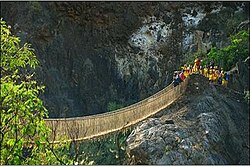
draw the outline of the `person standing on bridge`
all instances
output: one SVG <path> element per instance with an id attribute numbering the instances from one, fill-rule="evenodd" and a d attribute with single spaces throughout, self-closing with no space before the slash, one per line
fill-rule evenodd
<path id="1" fill-rule="evenodd" d="M 215 70 L 216 72 L 216 65 L 212 70 L 212 82 L 215 82 L 216 80 L 216 75 Z"/>
<path id="2" fill-rule="evenodd" d="M 173 84 L 175 88 L 177 85 L 179 85 L 180 81 L 179 75 L 177 71 L 175 71 L 173 77 Z"/>
<path id="3" fill-rule="evenodd" d="M 203 71 L 204 76 L 208 78 L 209 77 L 208 73 L 208 69 L 206 65 L 205 64 Z"/>
<path id="4" fill-rule="evenodd" d="M 219 70 L 218 66 L 215 66 L 215 82 L 219 82 L 220 71 Z"/>
<path id="5" fill-rule="evenodd" d="M 199 73 L 199 70 L 201 62 L 200 58 L 196 57 L 195 61 L 194 62 L 194 71 L 195 73 Z"/>
<path id="6" fill-rule="evenodd" d="M 183 70 L 181 70 L 181 72 L 179 74 L 180 82 L 183 82 L 186 77 L 185 76 Z"/>
<path id="7" fill-rule="evenodd" d="M 222 81 L 224 77 L 224 72 L 222 67 L 221 70 L 218 81 L 219 84 L 222 84 Z"/>
<path id="8" fill-rule="evenodd" d="M 222 80 L 222 85 L 226 87 L 227 87 L 229 79 L 229 74 L 226 72 L 225 71 L 224 78 Z"/>
<path id="9" fill-rule="evenodd" d="M 209 73 L 209 82 L 212 82 L 213 80 L 213 70 L 212 66 L 210 66 Z"/>
<path id="10" fill-rule="evenodd" d="M 188 67 L 186 63 L 183 68 L 185 78 L 186 77 L 189 75 Z"/>
<path id="11" fill-rule="evenodd" d="M 192 74 L 192 65 L 190 63 L 187 69 L 188 71 L 188 75 Z"/>
<path id="12" fill-rule="evenodd" d="M 201 65 L 199 68 L 199 74 L 203 75 L 203 69 Z"/>

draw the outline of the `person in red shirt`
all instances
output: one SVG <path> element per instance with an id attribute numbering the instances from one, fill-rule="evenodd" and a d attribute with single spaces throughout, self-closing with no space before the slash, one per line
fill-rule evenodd
<path id="1" fill-rule="evenodd" d="M 195 60 L 194 68 L 195 72 L 199 72 L 199 70 L 201 62 L 200 58 L 197 57 Z"/>
<path id="2" fill-rule="evenodd" d="M 184 81 L 185 77 L 186 78 L 182 69 L 181 72 L 180 71 L 179 76 L 181 80 L 181 82 Z"/>

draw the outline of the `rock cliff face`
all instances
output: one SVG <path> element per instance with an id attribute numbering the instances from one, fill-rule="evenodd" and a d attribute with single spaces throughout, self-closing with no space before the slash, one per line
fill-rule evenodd
<path id="1" fill-rule="evenodd" d="M 37 55 L 41 62 L 41 66 L 38 71 L 40 81 L 46 85 L 46 91 L 43 97 L 50 113 L 50 117 L 60 117 L 79 116 L 106 112 L 108 101 L 114 101 L 125 104 L 130 104 L 146 97 L 154 93 L 165 86 L 171 81 L 172 71 L 177 69 L 189 52 L 193 52 L 199 50 L 205 52 L 212 46 L 222 47 L 227 44 L 227 37 L 239 23 L 247 19 L 248 15 L 248 3 L 238 2 L 201 2 L 197 3 L 191 2 L 1 2 L 1 14 L 4 20 L 12 26 L 14 34 L 20 36 L 23 42 L 30 42 L 35 49 Z"/>
<path id="2" fill-rule="evenodd" d="M 245 61 L 236 63 L 236 66 L 232 69 L 229 72 L 231 76 L 231 79 L 229 81 L 229 88 L 233 89 L 234 90 L 240 92 L 238 93 L 243 93 L 248 90 L 249 92 L 249 56 Z"/>
<path id="3" fill-rule="evenodd" d="M 146 120 L 136 127 L 134 131 L 130 135 L 127 140 L 127 151 L 131 159 L 131 164 L 172 164 L 183 164 L 187 165 L 200 164 L 249 164 L 249 113 L 248 106 L 241 95 L 235 93 L 229 89 L 218 85 L 209 84 L 207 79 L 198 75 L 192 75 L 185 95 L 168 108 L 155 116 Z"/>

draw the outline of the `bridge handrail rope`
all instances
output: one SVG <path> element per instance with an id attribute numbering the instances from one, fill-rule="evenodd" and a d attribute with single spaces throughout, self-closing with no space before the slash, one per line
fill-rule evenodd
<path id="1" fill-rule="evenodd" d="M 51 137 L 53 143 L 64 142 L 72 140 L 82 140 L 89 139 L 100 136 L 129 127 L 143 120 L 165 108 L 175 101 L 186 89 L 189 78 L 186 78 L 181 84 L 175 87 L 171 84 L 165 88 L 153 95 L 143 100 L 129 106 L 119 109 L 115 111 L 106 113 L 89 116 L 81 117 L 69 118 L 49 119 L 45 119 L 46 124 L 53 130 Z"/>
<path id="2" fill-rule="evenodd" d="M 147 100 L 150 100 L 162 94 L 162 93 L 166 93 L 167 91 L 171 90 L 172 86 L 173 88 L 173 83 L 172 83 L 166 87 L 165 88 L 150 96 L 140 101 L 125 107 L 115 110 L 111 112 L 108 112 L 99 114 L 91 115 L 80 117 L 64 118 L 53 118 L 45 119 L 45 121 L 53 121 L 57 120 L 60 121 L 64 121 L 79 120 L 83 119 L 96 118 L 102 116 L 100 117 L 111 115 L 109 114 L 114 114 L 124 112 L 130 111 L 130 108 L 133 108 L 145 102 L 150 102 Z"/>

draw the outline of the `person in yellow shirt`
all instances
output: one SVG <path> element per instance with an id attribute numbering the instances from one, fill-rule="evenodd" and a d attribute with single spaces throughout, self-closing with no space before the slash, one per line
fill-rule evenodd
<path id="1" fill-rule="evenodd" d="M 187 69 L 188 71 L 188 75 L 192 74 L 192 67 L 190 63 Z"/>
<path id="2" fill-rule="evenodd" d="M 203 71 L 204 76 L 208 78 L 209 77 L 208 73 L 208 69 L 206 65 L 205 64 Z"/>
<path id="3" fill-rule="evenodd" d="M 213 80 L 213 70 L 212 65 L 209 70 L 209 77 L 208 77 L 210 82 L 214 81 Z"/>
<path id="4" fill-rule="evenodd" d="M 195 73 L 196 71 L 196 65 L 194 64 L 192 68 L 192 73 Z"/>
<path id="5" fill-rule="evenodd" d="M 213 68 L 212 71 L 212 81 L 215 82 L 216 82 L 216 76 L 215 72 L 216 68 Z"/>
<path id="6" fill-rule="evenodd" d="M 219 84 L 222 84 L 222 81 L 224 77 L 224 72 L 222 67 L 221 70 L 219 77 L 219 81 L 218 79 Z"/>
<path id="7" fill-rule="evenodd" d="M 195 59 L 193 68 L 195 73 L 198 73 L 199 71 L 200 66 L 201 62 L 200 58 L 196 57 Z"/>
<path id="8" fill-rule="evenodd" d="M 203 75 L 203 69 L 201 65 L 199 68 L 199 74 Z"/>
<path id="9" fill-rule="evenodd" d="M 183 68 L 185 78 L 186 77 L 189 75 L 188 67 L 186 63 Z"/>
<path id="10" fill-rule="evenodd" d="M 215 65 L 215 69 L 214 78 L 215 76 L 214 81 L 217 82 L 218 82 L 220 74 L 220 72 L 217 65 L 216 67 Z"/>

